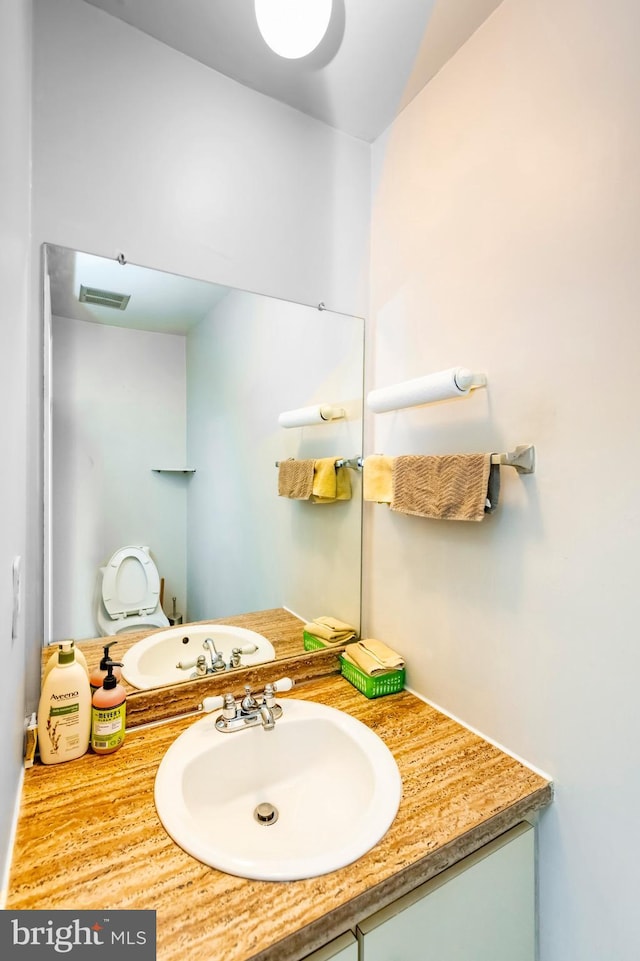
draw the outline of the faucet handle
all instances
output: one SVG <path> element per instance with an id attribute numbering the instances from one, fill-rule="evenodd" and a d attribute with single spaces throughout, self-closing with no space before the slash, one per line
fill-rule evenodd
<path id="1" fill-rule="evenodd" d="M 244 686 L 245 694 L 241 701 L 241 709 L 244 713 L 248 713 L 258 708 L 257 702 L 253 696 L 251 685 L 245 684 Z"/>
<path id="2" fill-rule="evenodd" d="M 290 678 L 286 677 L 271 683 L 267 683 L 264 688 L 263 697 L 263 702 L 266 707 L 273 709 L 276 705 L 275 697 L 276 693 L 281 693 L 292 689 L 295 682 Z"/>
<path id="3" fill-rule="evenodd" d="M 197 662 L 197 658 L 188 659 L 180 660 L 176 663 L 176 668 L 186 670 L 195 667 Z"/>
<path id="4" fill-rule="evenodd" d="M 204 698 L 201 704 L 199 705 L 198 710 L 208 713 L 218 710 L 224 707 L 224 696 L 220 695 L 221 696 L 213 696 Z"/>
<path id="5" fill-rule="evenodd" d="M 228 692 L 223 695 L 223 707 L 222 716 L 228 720 L 235 718 L 237 711 L 237 707 L 235 698 L 233 694 Z"/>

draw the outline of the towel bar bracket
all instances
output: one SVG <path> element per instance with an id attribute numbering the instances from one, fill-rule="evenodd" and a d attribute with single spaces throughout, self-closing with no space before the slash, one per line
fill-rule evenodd
<path id="1" fill-rule="evenodd" d="M 535 472 L 535 447 L 532 445 L 521 445 L 516 447 L 513 451 L 499 454 L 493 454 L 491 460 L 493 464 L 513 467 L 520 473 L 530 474 Z"/>

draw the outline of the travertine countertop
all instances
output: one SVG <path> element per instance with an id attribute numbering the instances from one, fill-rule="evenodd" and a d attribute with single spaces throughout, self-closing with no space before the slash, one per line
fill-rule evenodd
<path id="1" fill-rule="evenodd" d="M 284 608 L 275 608 L 260 611 L 175 625 L 187 634 L 190 625 L 209 624 L 241 627 L 259 633 L 271 641 L 276 651 L 276 659 L 283 659 L 304 654 L 302 629 L 304 622 Z M 150 635 L 170 628 L 160 628 L 151 630 L 129 631 L 116 635 L 86 639 L 77 642 L 80 650 L 84 653 L 89 671 L 98 667 L 103 655 L 103 649 L 106 644 L 116 644 L 111 653 L 114 660 L 121 660 L 123 655 L 136 643 Z M 42 650 L 42 671 L 56 646 L 55 642 Z M 125 686 L 129 692 L 136 690 L 133 686 L 124 681 Z"/>
<path id="2" fill-rule="evenodd" d="M 357 717 L 376 731 L 394 753 L 403 781 L 403 795 L 398 814 L 389 831 L 374 849 L 350 866 L 317 878 L 293 882 L 260 882 L 231 877 L 199 863 L 171 841 L 158 820 L 153 799 L 154 778 L 161 758 L 172 741 L 194 720 L 193 716 L 130 732 L 122 749 L 111 756 L 87 755 L 73 762 L 47 767 L 37 764 L 26 773 L 6 908 L 15 909 L 118 909 L 149 908 L 157 910 L 157 961 L 209 961 L 212 957 L 232 961 L 296 961 L 551 802 L 552 788 L 548 781 L 406 691 L 369 701 L 338 675 L 299 686 L 289 696 L 325 702 Z"/>
<path id="3" fill-rule="evenodd" d="M 303 621 L 284 608 L 276 608 L 226 617 L 222 619 L 192 622 L 179 626 L 187 635 L 192 624 L 221 624 L 246 628 L 261 634 L 271 641 L 276 651 L 276 661 L 239 668 L 172 685 L 139 691 L 123 680 L 129 695 L 127 706 L 127 725 L 132 728 L 140 724 L 178 716 L 191 712 L 204 697 L 223 693 L 230 689 L 241 692 L 246 683 L 256 690 L 281 675 L 291 676 L 297 681 L 304 681 L 340 672 L 339 655 L 345 645 L 331 645 L 323 650 L 305 651 L 303 644 Z M 117 640 L 118 648 L 112 652 L 120 661 L 125 652 L 138 641 L 158 631 L 140 631 L 83 641 L 79 644 L 86 658 L 89 672 L 98 666 L 106 643 Z M 51 655 L 51 645 L 42 651 L 42 671 Z"/>

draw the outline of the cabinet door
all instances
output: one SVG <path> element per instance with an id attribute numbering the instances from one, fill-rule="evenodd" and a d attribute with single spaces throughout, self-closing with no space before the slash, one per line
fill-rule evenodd
<path id="1" fill-rule="evenodd" d="M 305 957 L 303 961 L 358 961 L 358 945 L 356 939 L 350 931 L 341 935 L 337 938 L 315 952 Z"/>
<path id="2" fill-rule="evenodd" d="M 364 922 L 357 930 L 361 961 L 535 961 L 535 886 L 534 831 L 529 825 L 519 825 L 512 830 Z"/>

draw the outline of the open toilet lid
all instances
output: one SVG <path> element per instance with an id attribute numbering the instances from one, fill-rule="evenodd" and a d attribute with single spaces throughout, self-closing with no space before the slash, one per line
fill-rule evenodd
<path id="1" fill-rule="evenodd" d="M 136 614 L 149 614 L 156 610 L 159 601 L 160 581 L 157 569 L 145 547 L 127 546 L 115 552 L 103 570 L 102 593 L 105 609 L 112 618 L 119 618 Z"/>

